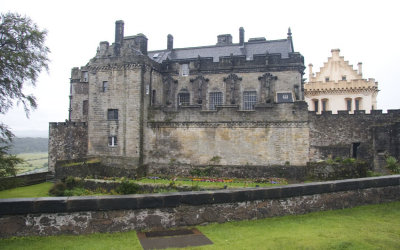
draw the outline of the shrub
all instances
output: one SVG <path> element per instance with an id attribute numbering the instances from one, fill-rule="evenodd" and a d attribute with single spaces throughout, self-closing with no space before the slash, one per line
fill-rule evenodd
<path id="1" fill-rule="evenodd" d="M 68 189 L 72 189 L 76 187 L 82 187 L 82 179 L 78 178 L 79 177 L 68 176 L 65 180 L 66 188 Z"/>
<path id="2" fill-rule="evenodd" d="M 66 189 L 66 187 L 65 183 L 61 182 L 57 182 L 57 184 L 56 182 L 50 190 L 49 189 L 49 194 L 53 196 L 63 196 Z"/>
<path id="3" fill-rule="evenodd" d="M 400 164 L 395 157 L 391 156 L 390 156 L 386 158 L 386 167 L 392 172 L 390 173 L 396 174 L 400 174 Z"/>
<path id="4" fill-rule="evenodd" d="M 116 188 L 116 191 L 120 194 L 134 194 L 139 192 L 140 187 L 137 183 L 131 182 L 124 180 L 123 180 L 120 185 Z"/>

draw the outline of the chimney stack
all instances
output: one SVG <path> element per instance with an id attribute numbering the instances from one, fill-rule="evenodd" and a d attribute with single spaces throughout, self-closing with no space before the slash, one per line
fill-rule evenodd
<path id="1" fill-rule="evenodd" d="M 134 37 L 135 43 L 143 55 L 147 55 L 147 46 L 148 40 L 146 36 L 144 34 L 140 33 Z"/>
<path id="2" fill-rule="evenodd" d="M 244 35 L 244 29 L 245 28 L 241 27 L 239 29 L 239 43 L 240 45 L 244 45 L 245 36 Z"/>
<path id="3" fill-rule="evenodd" d="M 124 21 L 120 20 L 117 20 L 115 24 L 115 43 L 121 45 L 124 37 Z"/>
<path id="4" fill-rule="evenodd" d="M 169 50 L 173 50 L 173 36 L 170 34 L 168 34 L 167 39 L 167 49 Z"/>
<path id="5" fill-rule="evenodd" d="M 362 64 L 360 61 L 358 64 L 358 74 L 362 76 Z"/>
<path id="6" fill-rule="evenodd" d="M 309 68 L 309 82 L 310 82 L 313 76 L 313 64 L 310 63 L 308 66 Z"/>

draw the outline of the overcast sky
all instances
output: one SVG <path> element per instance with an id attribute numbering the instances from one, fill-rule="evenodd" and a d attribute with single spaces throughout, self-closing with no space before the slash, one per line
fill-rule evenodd
<path id="1" fill-rule="evenodd" d="M 378 109 L 400 109 L 399 85 L 400 33 L 399 1 L 350 1 L 286 1 L 282 0 L 276 1 L 236 1 L 232 0 L 222 1 L 213 0 L 191 1 L 186 0 L 142 1 L 81 1 L 0 0 L 1 12 L 16 12 L 28 16 L 43 29 L 48 30 L 47 45 L 51 49 L 49 71 L 41 74 L 35 89 L 27 88 L 25 93 L 33 93 L 38 99 L 38 108 L 32 112 L 28 120 L 22 108 L 14 108 L 5 116 L 0 116 L 0 120 L 8 125 L 17 136 L 24 136 L 26 131 L 37 131 L 37 137 L 47 133 L 49 122 L 65 121 L 68 116 L 69 81 L 71 68 L 85 65 L 95 54 L 100 41 L 114 42 L 115 20 L 125 20 L 125 36 L 143 33 L 148 37 L 148 50 L 166 49 L 167 43 L 167 34 L 173 34 L 175 48 L 211 45 L 216 43 L 218 34 L 232 33 L 234 43 L 238 43 L 239 27 L 245 27 L 245 41 L 252 37 L 265 37 L 269 40 L 287 38 L 287 28 L 291 26 L 295 51 L 301 53 L 305 58 L 305 64 L 313 63 L 316 73 L 331 54 L 331 49 L 339 48 L 343 57 L 356 69 L 358 62 L 363 62 L 363 78 L 374 78 L 379 82 Z M 304 77 L 309 77 L 307 68 Z"/>

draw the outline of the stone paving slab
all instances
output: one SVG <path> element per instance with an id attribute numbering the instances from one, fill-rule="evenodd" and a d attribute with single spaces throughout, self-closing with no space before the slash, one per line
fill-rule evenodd
<path id="1" fill-rule="evenodd" d="M 142 246 L 144 250 L 154 249 L 177 248 L 182 248 L 192 246 L 200 246 L 213 244 L 214 243 L 210 240 L 197 229 L 193 228 L 191 229 L 184 229 L 170 230 L 147 232 L 137 232 L 137 235 Z"/>

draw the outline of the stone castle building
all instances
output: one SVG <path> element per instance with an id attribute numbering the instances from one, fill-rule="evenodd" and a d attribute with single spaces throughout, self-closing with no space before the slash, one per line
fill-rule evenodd
<path id="1" fill-rule="evenodd" d="M 377 109 L 377 104 L 378 84 L 373 78 L 365 79 L 362 78 L 362 62 L 358 63 L 358 71 L 354 70 L 352 65 L 341 56 L 339 55 L 340 49 L 331 49 L 332 55 L 320 70 L 314 77 L 313 69 L 313 65 L 309 63 L 309 81 L 304 86 L 304 91 L 305 99 L 308 104 L 309 110 L 317 112 L 319 114 L 323 111 L 331 111 L 335 114 L 340 110 L 346 110 L 352 113 L 359 110 L 365 110 L 367 114 L 372 110 Z"/>
<path id="2" fill-rule="evenodd" d="M 186 48 L 174 48 L 172 35 L 167 36 L 166 50 L 148 51 L 146 35 L 124 36 L 124 21 L 117 21 L 115 29 L 115 43 L 101 42 L 95 56 L 85 66 L 72 69 L 69 120 L 65 123 L 50 123 L 49 138 L 49 167 L 53 172 L 58 161 L 94 157 L 100 159 L 106 170 L 121 175 L 140 170 L 148 173 L 187 174 L 189 170 L 197 167 L 213 165 L 222 169 L 226 175 L 259 176 L 275 173 L 295 175 L 299 165 L 303 167 L 309 162 L 336 156 L 354 156 L 375 160 L 377 150 L 371 146 L 374 138 L 370 129 L 379 124 L 381 132 L 390 131 L 399 117 L 399 112 L 394 111 L 384 114 L 378 111 L 368 117 L 361 111 L 352 116 L 342 113 L 336 116 L 331 114 L 319 115 L 308 111 L 303 88 L 304 57 L 294 50 L 290 28 L 285 39 L 268 41 L 264 38 L 251 38 L 246 42 L 244 28 L 239 28 L 239 41 L 235 44 L 230 34 L 218 35 L 216 45 Z M 399 152 L 388 144 L 382 143 L 383 150 L 392 150 L 393 156 Z M 396 139 L 388 137 L 379 137 L 379 141 Z M 344 124 L 352 129 L 337 129 Z M 363 125 L 353 128 L 362 121 Z M 335 123 L 341 119 L 342 124 Z"/>

